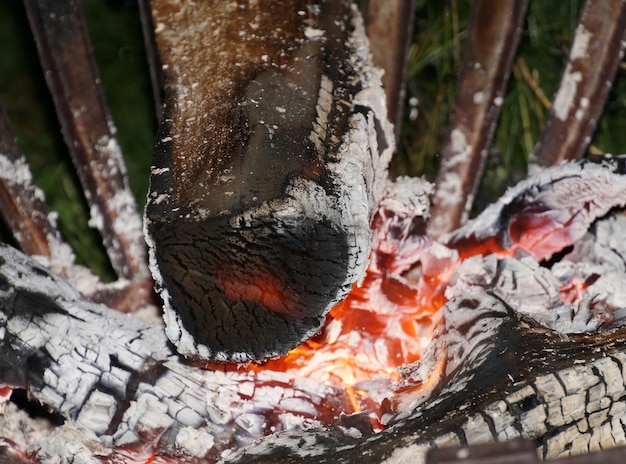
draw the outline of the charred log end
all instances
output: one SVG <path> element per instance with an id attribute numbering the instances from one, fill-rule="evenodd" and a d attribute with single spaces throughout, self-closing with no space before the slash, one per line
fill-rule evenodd
<path id="1" fill-rule="evenodd" d="M 327 217 L 312 217 L 300 208 L 294 208 L 296 201 L 285 201 L 282 209 L 260 208 L 248 214 L 199 220 L 189 219 L 177 223 L 150 218 L 148 232 L 153 241 L 152 266 L 164 302 L 168 336 L 177 346 L 180 352 L 188 356 L 242 362 L 279 356 L 311 336 L 318 330 L 331 307 L 347 293 L 363 267 L 363 257 L 370 244 L 367 222 L 360 224 L 365 233 L 356 233 Z"/>
<path id="2" fill-rule="evenodd" d="M 223 33 L 218 39 L 203 28 L 183 42 L 173 37 L 179 19 L 185 23 L 196 19 L 196 10 L 160 15 L 157 38 L 163 62 L 167 64 L 164 116 L 154 160 L 148 201 L 146 230 L 151 250 L 151 268 L 164 301 L 168 335 L 183 355 L 213 360 L 243 362 L 281 356 L 320 329 L 326 313 L 363 276 L 371 243 L 370 221 L 373 209 L 382 194 L 393 143 L 392 129 L 387 121 L 379 73 L 370 63 L 366 37 L 357 11 L 347 2 L 322 2 L 318 8 L 285 11 L 280 2 L 272 4 L 273 16 L 252 6 L 244 12 L 262 30 L 277 30 L 266 37 L 248 29 L 249 23 L 228 9 L 213 14 Z M 212 43 L 197 53 L 192 48 L 198 43 Z M 185 73 L 175 63 L 190 60 Z"/>

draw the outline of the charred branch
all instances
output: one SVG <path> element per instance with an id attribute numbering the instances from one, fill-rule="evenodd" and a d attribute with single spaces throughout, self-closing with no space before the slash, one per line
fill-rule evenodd
<path id="1" fill-rule="evenodd" d="M 53 250 L 62 245 L 63 241 L 59 232 L 48 214 L 45 204 L 42 191 L 35 186 L 29 167 L 18 146 L 4 110 L 0 107 L 0 151 L 2 164 L 0 182 L 0 210 L 17 243 L 24 252 L 30 255 L 37 255 L 52 259 Z M 69 264 L 56 262 L 52 268 L 59 272 L 58 266 Z"/>
<path id="2" fill-rule="evenodd" d="M 555 96 L 545 127 L 534 151 L 533 160 L 537 165 L 543 167 L 581 158 L 587 147 L 610 90 L 623 53 L 624 41 L 626 37 L 626 5 L 620 0 L 604 1 L 588 0 L 585 4 L 575 35 L 559 88 Z"/>
<path id="3" fill-rule="evenodd" d="M 108 303 L 126 311 L 146 306 L 151 296 L 151 284 L 145 258 L 146 254 L 137 207 L 126 177 L 126 172 L 120 149 L 115 136 L 115 129 L 105 104 L 95 63 L 92 55 L 84 18 L 78 2 L 74 0 L 67 1 L 25 0 L 25 5 L 47 80 L 60 120 L 63 133 L 88 202 L 91 206 L 91 224 L 99 230 L 113 268 L 121 280 L 127 282 L 134 297 L 120 294 Z"/>
<path id="4" fill-rule="evenodd" d="M 519 39 L 527 5 L 527 1 L 499 1 L 486 0 L 474 2 L 469 29 L 470 33 L 465 44 L 458 83 L 454 110 L 451 115 L 447 139 L 442 150 L 442 159 L 436 182 L 430 221 L 428 225 L 428 235 L 436 239 L 464 224 L 471 209 L 474 195 L 480 181 L 488 149 L 503 101 L 504 92 Z"/>
<path id="5" fill-rule="evenodd" d="M 587 162 L 565 164 L 559 169 L 547 170 L 518 184 L 487 209 L 475 220 L 444 238 L 447 244 L 461 250 L 469 250 L 472 245 L 484 244 L 483 253 L 507 249 L 519 249 L 531 254 L 537 262 L 548 259 L 568 245 L 582 238 L 594 221 L 606 214 L 612 209 L 626 206 L 626 182 L 624 176 L 623 158 L 610 158 L 599 164 Z"/>
<path id="6" fill-rule="evenodd" d="M 389 120 L 394 125 L 396 138 L 399 136 L 402 125 L 402 118 L 404 110 L 409 47 L 412 41 L 413 21 L 415 10 L 415 0 L 368 0 L 363 2 L 362 8 L 365 26 L 368 36 L 374 64 L 385 70 L 381 80 L 385 90 Z"/>

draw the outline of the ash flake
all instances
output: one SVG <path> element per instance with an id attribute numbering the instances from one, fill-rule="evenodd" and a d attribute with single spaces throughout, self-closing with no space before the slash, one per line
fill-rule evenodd
<path id="1" fill-rule="evenodd" d="M 214 437 L 209 433 L 205 431 L 200 431 L 190 427 L 183 427 L 178 433 L 175 440 L 176 446 L 188 452 L 192 457 L 199 458 L 204 458 L 214 446 Z"/>
<path id="2" fill-rule="evenodd" d="M 485 99 L 485 93 L 481 91 L 480 91 L 473 93 L 473 103 L 479 105 L 477 104 L 481 104 Z"/>
<path id="3" fill-rule="evenodd" d="M 322 30 L 310 27 L 307 27 L 304 32 L 305 36 L 309 39 L 321 38 L 324 34 L 324 31 Z"/>
<path id="4" fill-rule="evenodd" d="M 554 100 L 553 107 L 556 117 L 562 121 L 566 120 L 571 110 L 575 103 L 575 99 L 579 84 L 582 82 L 583 78 L 582 73 L 578 71 L 573 72 L 571 64 L 568 62 L 563 76 L 561 86 Z"/>
<path id="5" fill-rule="evenodd" d="M 572 61 L 580 59 L 587 59 L 589 56 L 589 45 L 593 35 L 590 31 L 586 30 L 582 24 L 577 28 L 572 46 L 571 52 L 570 56 Z"/>

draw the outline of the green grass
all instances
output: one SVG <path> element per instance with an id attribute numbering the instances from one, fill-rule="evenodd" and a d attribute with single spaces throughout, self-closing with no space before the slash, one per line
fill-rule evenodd
<path id="1" fill-rule="evenodd" d="M 538 96 L 535 87 L 541 89 L 549 101 L 556 91 L 580 13 L 582 1 L 530 3 L 517 56 L 523 60 L 532 79 L 525 77 L 518 61 L 511 75 L 479 195 L 477 202 L 481 207 L 497 198 L 510 185 L 525 175 L 528 159 L 542 130 L 549 110 Z M 466 33 L 471 3 L 466 1 L 432 2 L 418 0 L 414 42 L 410 50 L 408 98 L 416 98 L 419 102 L 419 117 L 412 121 L 405 117 L 399 155 L 396 159 L 395 169 L 397 174 L 423 175 L 433 181 L 439 165 L 438 155 L 444 142 L 449 114 L 453 106 L 460 51 Z M 621 69 L 591 143 L 598 151 L 618 154 L 626 150 L 626 79 L 619 77 L 625 73 Z"/>
<path id="2" fill-rule="evenodd" d="M 0 4 L 0 99 L 7 110 L 20 144 L 28 158 L 38 184 L 45 191 L 50 209 L 58 211 L 61 230 L 76 250 L 79 259 L 110 279 L 111 274 L 99 242 L 98 234 L 86 226 L 88 213 L 76 181 L 36 56 L 35 50 L 20 0 L 3 0 Z M 421 175 L 434 180 L 447 127 L 448 116 L 453 105 L 462 44 L 465 38 L 471 2 L 458 0 L 443 2 L 418 0 L 414 42 L 410 52 L 408 98 L 417 98 L 419 114 L 415 120 L 405 119 L 398 154 L 394 163 L 394 173 Z M 110 106 L 127 163 L 131 185 L 142 209 L 145 200 L 155 126 L 150 87 L 136 7 L 126 5 L 121 1 L 83 0 L 94 50 L 100 67 L 106 98 Z M 548 111 L 518 63 L 511 76 L 478 201 L 482 206 L 498 197 L 506 187 L 524 175 L 528 157 L 542 129 Z M 535 85 L 550 99 L 556 89 L 583 1 L 563 2 L 532 2 L 525 22 L 519 53 Z M 618 153 L 626 151 L 626 78 L 617 80 L 592 142 L 600 151 Z"/>

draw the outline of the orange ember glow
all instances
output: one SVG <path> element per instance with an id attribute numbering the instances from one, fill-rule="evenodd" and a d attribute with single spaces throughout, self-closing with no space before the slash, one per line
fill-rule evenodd
<path id="1" fill-rule="evenodd" d="M 540 212 L 535 216 L 526 213 L 512 218 L 505 238 L 494 236 L 479 240 L 469 237 L 453 244 L 450 248 L 420 236 L 411 235 L 406 227 L 398 227 L 398 223 L 411 221 L 398 221 L 392 216 L 380 216 L 375 220 L 373 249 L 369 268 L 361 285 L 356 285 L 345 300 L 332 309 L 325 325 L 316 336 L 289 352 L 287 356 L 260 364 L 251 364 L 249 368 L 257 372 L 281 372 L 292 378 L 306 378 L 331 387 L 343 397 L 342 412 L 346 414 L 363 411 L 368 412 L 375 428 L 383 428 L 379 420 L 383 412 L 383 404 L 393 402 L 393 395 L 401 393 L 425 393 L 431 390 L 441 381 L 445 371 L 446 358 L 445 347 L 437 356 L 436 364 L 430 370 L 430 376 L 417 384 L 404 384 L 398 368 L 414 363 L 419 360 L 432 338 L 433 332 L 442 321 L 440 317 L 433 317 L 446 303 L 445 291 L 458 265 L 466 259 L 478 255 L 512 256 L 520 253 L 533 256 L 538 260 L 544 259 L 572 242 L 567 227 Z M 571 286 L 561 289 L 562 299 L 567 302 L 577 302 L 587 282 L 573 282 Z"/>
<path id="2" fill-rule="evenodd" d="M 430 337 L 432 314 L 440 307 L 443 297 L 434 298 L 432 305 L 424 306 L 416 305 L 418 295 L 407 293 L 403 302 L 395 304 L 393 310 L 389 311 L 389 301 L 384 307 L 387 311 L 377 311 L 372 302 L 380 302 L 380 298 L 372 298 L 372 294 L 379 291 L 381 281 L 368 275 L 362 287 L 355 287 L 347 299 L 333 308 L 328 322 L 320 334 L 290 352 L 286 357 L 268 362 L 254 368 L 273 370 L 314 379 L 320 382 L 344 389 L 347 393 L 350 403 L 345 405 L 346 413 L 370 409 L 367 405 L 380 389 L 389 391 L 390 382 L 401 380 L 396 368 L 417 361 Z"/>
<path id="3" fill-rule="evenodd" d="M 290 314 L 290 302 L 294 298 L 284 287 L 279 284 L 280 280 L 272 276 L 269 272 L 264 273 L 258 273 L 252 276 L 245 275 L 232 268 L 227 268 L 225 264 L 215 275 L 217 282 L 224 294 L 236 301 L 243 300 L 256 301 L 264 307 L 277 313 Z"/>
<path id="4" fill-rule="evenodd" d="M 370 266 L 362 285 L 356 285 L 346 299 L 333 308 L 325 325 L 318 335 L 289 352 L 287 356 L 261 364 L 251 364 L 253 370 L 283 372 L 290 376 L 312 379 L 345 392 L 343 412 L 347 414 L 355 412 L 367 411 L 377 416 L 383 402 L 394 390 L 401 377 L 397 368 L 417 361 L 431 339 L 433 328 L 433 316 L 445 303 L 444 291 L 452 270 L 458 263 L 457 259 L 438 262 L 434 268 L 437 272 L 429 272 L 428 266 L 411 265 L 404 274 L 389 275 L 387 271 L 398 267 L 397 254 L 379 254 Z M 443 365 L 436 368 L 440 375 Z M 427 382 L 420 387 L 429 387 Z"/>

